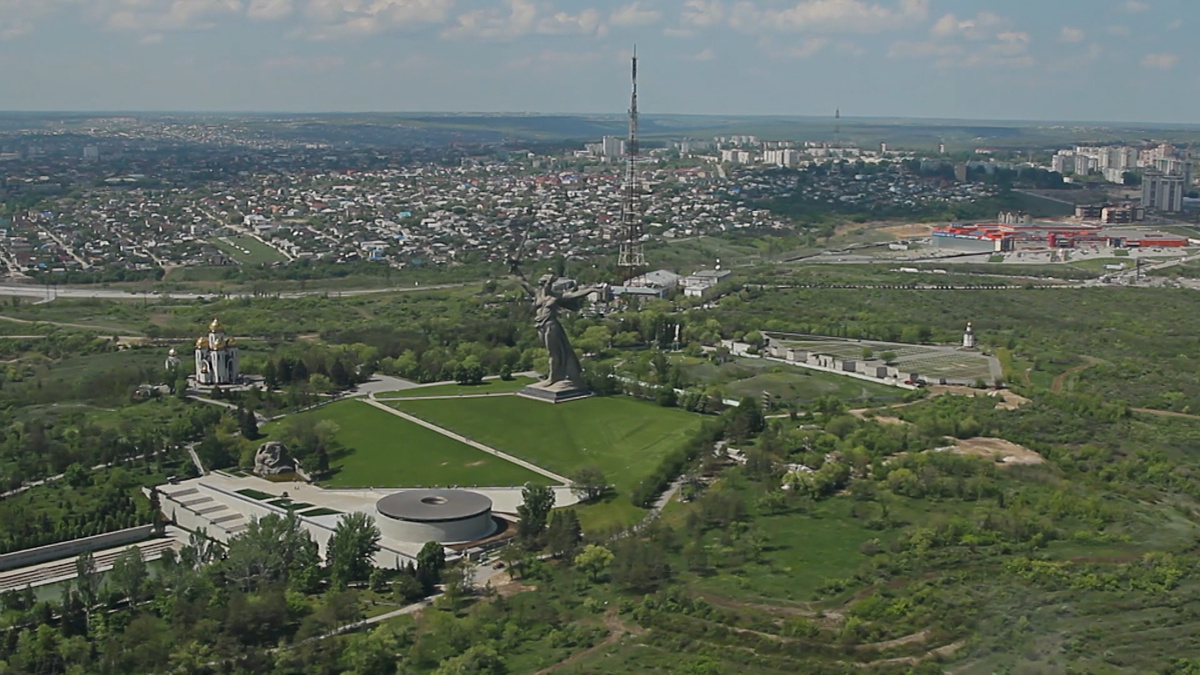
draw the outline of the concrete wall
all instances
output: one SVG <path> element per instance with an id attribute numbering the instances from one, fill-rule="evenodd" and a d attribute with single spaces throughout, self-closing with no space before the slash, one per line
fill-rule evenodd
<path id="1" fill-rule="evenodd" d="M 467 518 L 438 522 L 426 522 L 410 521 L 392 518 L 378 512 L 374 514 L 375 520 L 383 536 L 399 541 L 418 543 L 433 541 L 444 544 L 474 541 L 491 535 L 495 530 L 495 524 L 489 511 Z"/>
<path id="2" fill-rule="evenodd" d="M 144 525 L 102 534 L 0 555 L 0 571 L 4 571 L 76 556 L 85 552 L 102 550 L 140 542 L 151 538 L 154 534 L 154 525 Z"/>

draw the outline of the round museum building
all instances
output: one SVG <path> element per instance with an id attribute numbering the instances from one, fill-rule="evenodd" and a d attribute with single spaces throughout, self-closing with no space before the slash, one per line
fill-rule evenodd
<path id="1" fill-rule="evenodd" d="M 497 528 L 492 516 L 492 501 L 484 495 L 466 490 L 452 489 L 413 489 L 389 495 L 376 502 L 377 523 L 383 536 L 394 540 L 419 543 L 433 541 L 444 544 L 468 542 L 491 536 Z"/>

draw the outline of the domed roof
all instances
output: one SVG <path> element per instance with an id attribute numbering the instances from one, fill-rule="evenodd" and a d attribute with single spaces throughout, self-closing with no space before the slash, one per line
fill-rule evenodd
<path id="1" fill-rule="evenodd" d="M 168 355 L 171 356 L 176 356 L 177 354 L 177 350 L 173 347 L 169 349 Z"/>
<path id="2" fill-rule="evenodd" d="M 207 347 L 206 339 L 205 337 L 201 337 L 196 340 L 195 347 L 198 349 L 203 349 Z"/>
<path id="3" fill-rule="evenodd" d="M 235 347 L 237 344 L 236 340 L 232 337 L 224 339 L 223 347 Z"/>
<path id="4" fill-rule="evenodd" d="M 220 332 L 224 330 L 224 328 L 219 319 L 214 317 L 212 321 L 209 326 L 209 332 Z"/>

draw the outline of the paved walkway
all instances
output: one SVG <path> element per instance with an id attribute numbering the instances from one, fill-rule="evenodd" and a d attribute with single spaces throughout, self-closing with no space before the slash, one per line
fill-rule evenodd
<path id="1" fill-rule="evenodd" d="M 362 400 L 366 403 L 394 415 L 450 438 L 528 469 L 562 484 L 568 485 L 572 482 L 564 476 L 554 473 L 534 464 L 502 452 L 472 440 L 416 417 L 369 398 Z"/>
<path id="2" fill-rule="evenodd" d="M 516 392 L 491 392 L 493 393 L 471 394 L 456 394 L 446 395 L 424 396 L 415 395 L 409 396 L 397 396 L 381 397 L 371 396 L 371 400 L 382 401 L 409 401 L 432 400 L 461 399 L 512 396 L 516 395 Z"/>

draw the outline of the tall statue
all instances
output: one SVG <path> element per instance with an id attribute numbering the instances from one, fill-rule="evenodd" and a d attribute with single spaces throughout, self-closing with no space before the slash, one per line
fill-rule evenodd
<path id="1" fill-rule="evenodd" d="M 572 291 L 555 294 L 552 286 L 557 278 L 554 274 L 546 274 L 540 277 L 537 286 L 530 284 L 514 263 L 510 269 L 532 300 L 535 310 L 535 323 L 539 336 L 549 355 L 549 370 L 547 378 L 535 386 L 545 389 L 585 389 L 581 374 L 581 365 L 569 342 L 568 337 L 558 318 L 560 309 L 577 310 L 581 299 L 602 288 L 598 286 L 589 286 Z"/>

